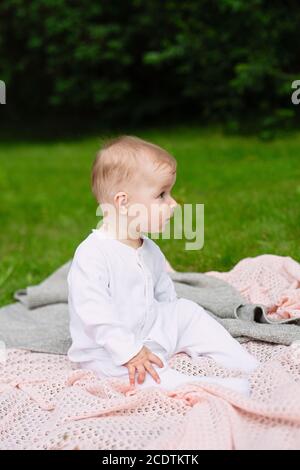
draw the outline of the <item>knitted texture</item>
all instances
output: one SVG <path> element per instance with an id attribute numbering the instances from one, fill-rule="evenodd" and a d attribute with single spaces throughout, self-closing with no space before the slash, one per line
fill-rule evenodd
<path id="1" fill-rule="evenodd" d="M 243 258 L 230 272 L 220 272 L 212 271 L 204 273 L 226 281 L 238 290 L 249 303 L 264 304 L 267 308 L 267 312 L 273 320 L 292 318 L 300 318 L 300 264 L 290 257 L 286 257 L 273 255 L 263 255 L 252 258 Z"/>
<path id="2" fill-rule="evenodd" d="M 261 342 L 248 342 L 244 347 L 259 359 L 260 367 L 250 375 L 251 394 L 249 398 L 218 385 L 202 384 L 188 384 L 171 391 L 165 391 L 155 387 L 128 392 L 128 382 L 117 379 L 98 379 L 92 371 L 76 369 L 68 360 L 66 356 L 38 353 L 17 349 L 8 349 L 6 363 L 0 364 L 0 449 L 158 449 L 300 449 L 300 343 L 296 342 L 290 346 L 272 345 Z M 213 359 L 202 357 L 192 359 L 183 352 L 171 357 L 170 366 L 185 374 L 227 377 L 232 376 L 243 376 L 242 372 L 221 368 Z"/>

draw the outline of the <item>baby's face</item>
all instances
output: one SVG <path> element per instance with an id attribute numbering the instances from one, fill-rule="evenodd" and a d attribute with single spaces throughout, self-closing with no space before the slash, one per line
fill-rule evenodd
<path id="1" fill-rule="evenodd" d="M 138 221 L 140 224 L 139 231 L 149 233 L 158 233 L 164 231 L 165 226 L 168 221 L 173 215 L 177 203 L 171 194 L 171 192 L 176 180 L 176 173 L 173 175 L 170 169 L 161 170 L 158 174 L 148 170 L 146 175 L 146 168 L 141 177 L 141 184 L 131 190 L 131 204 L 140 204 L 143 211 L 139 212 Z"/>

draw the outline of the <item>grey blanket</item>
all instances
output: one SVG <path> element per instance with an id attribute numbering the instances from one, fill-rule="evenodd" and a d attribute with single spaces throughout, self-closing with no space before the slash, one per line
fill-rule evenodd
<path id="1" fill-rule="evenodd" d="M 39 284 L 15 291 L 14 298 L 18 301 L 0 308 L 0 340 L 4 341 L 7 347 L 22 348 L 40 352 L 66 354 L 71 342 L 69 332 L 67 274 L 71 264 L 71 259 Z M 201 273 L 193 272 L 176 272 L 169 274 L 174 283 L 178 297 L 183 297 L 191 300 L 204 307 L 206 311 L 224 326 L 239 341 L 257 340 L 288 345 L 296 340 L 300 340 L 300 320 L 284 320 L 276 323 L 269 321 L 264 305 L 248 304 L 237 290 L 224 281 Z"/>

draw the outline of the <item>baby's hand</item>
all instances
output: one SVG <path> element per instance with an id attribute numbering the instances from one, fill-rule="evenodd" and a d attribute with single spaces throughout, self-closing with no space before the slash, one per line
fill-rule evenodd
<path id="1" fill-rule="evenodd" d="M 160 358 L 151 352 L 148 348 L 144 346 L 138 354 L 131 359 L 131 360 L 124 364 L 128 369 L 129 373 L 129 381 L 132 388 L 135 386 L 135 372 L 138 371 L 138 383 L 144 383 L 146 371 L 152 376 L 157 383 L 160 383 L 160 379 L 157 373 L 153 367 L 152 368 L 151 362 L 156 363 L 160 368 L 164 366 Z"/>

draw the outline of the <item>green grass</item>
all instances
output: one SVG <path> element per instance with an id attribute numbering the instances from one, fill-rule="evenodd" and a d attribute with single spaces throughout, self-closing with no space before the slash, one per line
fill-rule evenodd
<path id="1" fill-rule="evenodd" d="M 219 131 L 182 127 L 168 129 L 135 131 L 136 135 L 150 140 L 166 148 L 176 157 L 178 164 L 177 180 L 172 193 L 179 203 L 205 203 L 205 243 L 203 249 L 198 251 L 186 251 L 184 247 L 187 240 L 156 240 L 175 269 L 179 271 L 229 270 L 242 258 L 266 253 L 292 257 L 300 261 L 299 245 L 300 235 L 300 132 L 268 142 L 263 142 L 254 137 L 227 137 Z M 0 218 L 1 224 L 0 243 L 0 306 L 14 301 L 13 294 L 16 289 L 36 284 L 73 256 L 76 247 L 98 223 L 99 219 L 96 215 L 96 204 L 90 190 L 90 167 L 101 138 L 100 134 L 95 137 L 87 137 L 75 140 L 28 142 L 5 141 L 0 144 L 0 185 L 1 195 Z"/>

